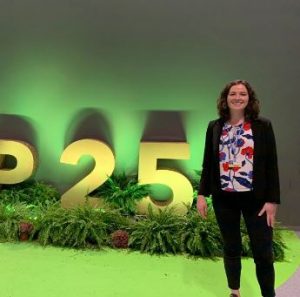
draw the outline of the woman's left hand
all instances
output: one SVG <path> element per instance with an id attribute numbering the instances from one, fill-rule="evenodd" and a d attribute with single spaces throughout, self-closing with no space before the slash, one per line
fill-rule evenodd
<path id="1" fill-rule="evenodd" d="M 267 221 L 268 226 L 272 227 L 273 228 L 275 224 L 275 218 L 277 209 L 277 205 L 276 203 L 266 202 L 261 210 L 258 215 L 259 216 L 263 215 L 266 211 Z"/>

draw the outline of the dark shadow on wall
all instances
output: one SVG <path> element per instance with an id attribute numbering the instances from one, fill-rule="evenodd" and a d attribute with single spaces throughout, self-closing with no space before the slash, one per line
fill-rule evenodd
<path id="1" fill-rule="evenodd" d="M 36 152 L 36 157 L 38 157 L 37 154 L 38 149 L 37 148 L 37 134 L 35 130 L 31 119 L 26 117 L 17 115 L 13 115 L 1 114 L 0 117 L 0 139 L 13 140 L 25 142 L 32 146 Z M 2 166 L 5 168 L 14 168 L 16 164 L 16 159 L 10 155 L 6 155 Z"/>
<path id="2" fill-rule="evenodd" d="M 105 115 L 105 113 L 97 109 L 89 108 L 88 109 L 84 109 L 80 111 L 74 116 L 69 125 L 67 131 L 65 138 L 65 147 L 71 143 L 80 139 L 89 138 L 96 139 L 104 142 L 112 148 L 113 145 L 111 129 L 109 125 L 108 121 Z"/>
<path id="3" fill-rule="evenodd" d="M 37 140 L 36 142 L 37 136 L 36 132 L 33 127 L 32 121 L 28 118 L 23 116 L 13 115 L 7 115 L 1 114 L 0 117 L 0 138 L 3 139 L 7 139 L 18 140 L 26 142 L 31 145 L 35 147 L 37 142 Z"/>
<path id="4" fill-rule="evenodd" d="M 182 119 L 182 112 L 164 111 L 152 111 L 148 113 L 148 114 L 144 132 L 142 137 L 142 141 L 149 142 L 149 141 L 166 142 L 185 142 L 186 140 L 185 130 L 184 129 Z"/>
<path id="5" fill-rule="evenodd" d="M 141 141 L 144 142 L 185 142 L 187 141 L 185 132 L 185 128 L 183 122 L 183 117 L 184 113 L 177 111 L 152 111 L 148 113 L 148 114 L 144 131 Z M 158 169 L 172 169 L 180 172 L 185 173 L 186 169 L 185 170 L 184 160 L 164 159 L 166 160 L 160 159 L 162 160 L 158 160 Z"/>

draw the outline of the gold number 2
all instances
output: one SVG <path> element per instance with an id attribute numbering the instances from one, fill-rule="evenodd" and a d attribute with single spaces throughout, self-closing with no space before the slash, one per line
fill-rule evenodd
<path id="1" fill-rule="evenodd" d="M 93 157 L 95 161 L 95 166 L 89 174 L 63 194 L 61 200 L 62 206 L 66 208 L 84 204 L 87 201 L 94 205 L 99 205 L 101 199 L 97 198 L 91 198 L 87 195 L 104 183 L 113 172 L 115 165 L 115 158 L 110 148 L 103 142 L 93 139 L 81 139 L 70 144 L 64 151 L 59 162 L 69 164 L 76 165 L 81 157 L 84 155 L 89 155 Z"/>

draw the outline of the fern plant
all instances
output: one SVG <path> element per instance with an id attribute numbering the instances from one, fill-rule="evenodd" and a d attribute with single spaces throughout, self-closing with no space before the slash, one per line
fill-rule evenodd
<path id="1" fill-rule="evenodd" d="M 106 226 L 101 220 L 99 222 L 98 213 L 90 208 L 85 206 L 72 209 L 66 209 L 58 207 L 49 208 L 40 222 L 38 239 L 40 243 L 44 245 L 51 244 L 67 247 L 73 247 L 84 248 L 91 244 L 95 244 L 99 247 L 101 247 L 106 237 Z"/>
<path id="2" fill-rule="evenodd" d="M 132 227 L 133 221 L 131 220 L 126 216 L 122 215 L 120 211 L 115 209 L 103 208 L 98 210 L 101 211 L 101 220 L 106 224 L 107 228 L 107 232 L 108 234 L 112 233 L 117 230 L 123 229 L 124 230 L 130 230 Z"/>
<path id="3" fill-rule="evenodd" d="M 189 180 L 192 186 L 194 191 L 197 191 L 199 187 L 199 184 L 201 175 L 201 171 L 197 170 L 192 170 L 194 171 L 189 174 L 188 175 Z"/>
<path id="4" fill-rule="evenodd" d="M 213 211 L 212 212 L 211 207 L 208 212 L 207 219 L 203 219 L 195 208 L 191 208 L 188 212 L 185 220 L 184 227 L 181 233 L 181 250 L 193 256 L 208 257 L 213 257 L 222 255 L 222 245 L 221 236 L 216 221 Z"/>
<path id="5" fill-rule="evenodd" d="M 65 247 L 84 248 L 94 246 L 100 248 L 109 242 L 109 234 L 117 229 L 126 225 L 126 219 L 122 218 L 121 215 L 116 212 L 100 209 L 96 209 L 88 205 L 82 206 L 70 209 L 65 209 L 58 206 L 50 207 L 39 220 L 39 224 L 37 224 L 36 232 L 38 233 L 38 240 L 43 245 L 52 244 Z"/>
<path id="6" fill-rule="evenodd" d="M 12 205 L 6 205 L 2 203 L 0 205 L 0 240 L 3 241 L 17 241 L 19 238 L 19 230 L 20 222 L 29 220 L 29 216 L 30 216 L 28 209 L 25 204 L 19 203 Z"/>
<path id="7" fill-rule="evenodd" d="M 183 218 L 175 213 L 173 208 L 166 208 L 162 210 L 160 208 L 156 213 L 149 204 L 148 211 L 148 216 L 145 218 L 140 220 L 134 225 L 129 241 L 129 247 L 139 250 L 143 252 L 147 252 L 151 254 L 156 254 L 174 253 L 180 251 L 180 245 L 179 236 L 180 232 L 183 222 Z"/>
<path id="8" fill-rule="evenodd" d="M 275 226 L 273 234 L 273 249 L 274 257 L 275 261 L 284 261 L 285 259 L 285 254 L 284 250 L 288 248 L 287 247 L 282 237 L 282 233 L 284 230 L 284 229 L 278 222 Z"/>
<path id="9" fill-rule="evenodd" d="M 129 215 L 134 215 L 136 212 L 136 205 L 138 201 L 149 195 L 149 185 L 139 185 L 137 179 L 134 177 L 129 177 L 122 173 L 123 174 L 112 175 L 102 186 L 95 190 L 92 194 L 94 196 L 102 197 L 109 206 L 113 208 L 119 209 L 122 214 Z"/>
<path id="10" fill-rule="evenodd" d="M 15 185 L 4 185 L 0 193 L 0 199 L 3 203 L 10 204 L 20 203 L 24 203 L 28 205 L 48 205 L 57 202 L 60 198 L 58 191 L 53 187 L 42 182 L 33 181 L 29 181 Z"/>

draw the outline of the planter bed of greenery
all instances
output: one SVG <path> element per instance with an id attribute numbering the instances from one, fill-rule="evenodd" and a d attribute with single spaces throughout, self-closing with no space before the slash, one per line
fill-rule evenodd
<path id="1" fill-rule="evenodd" d="M 29 240 L 37 242 L 43 245 L 50 245 L 83 249 L 89 248 L 100 249 L 104 247 L 123 248 L 154 254 L 185 254 L 189 256 L 214 258 L 222 256 L 222 241 L 213 211 L 209 202 L 208 218 L 204 220 L 199 215 L 194 204 L 188 208 L 187 214 L 183 216 L 177 215 L 172 208 L 156 211 L 149 207 L 148 216 L 136 214 L 136 203 L 141 199 L 149 194 L 149 187 L 145 185 L 138 185 L 136 177 L 129 177 L 122 174 L 110 177 L 104 185 L 93 193 L 96 196 L 101 196 L 105 201 L 105 207 L 96 208 L 86 205 L 70 209 L 60 207 L 60 195 L 55 188 L 42 182 L 33 181 L 12 186 L 2 186 L 0 193 L 0 241 L 4 242 L 9 241 Z M 283 229 L 278 223 L 274 229 L 274 254 L 276 262 L 284 260 L 286 247 L 281 236 Z M 242 220 L 242 232 L 243 256 L 251 258 L 251 251 L 245 225 Z"/>

